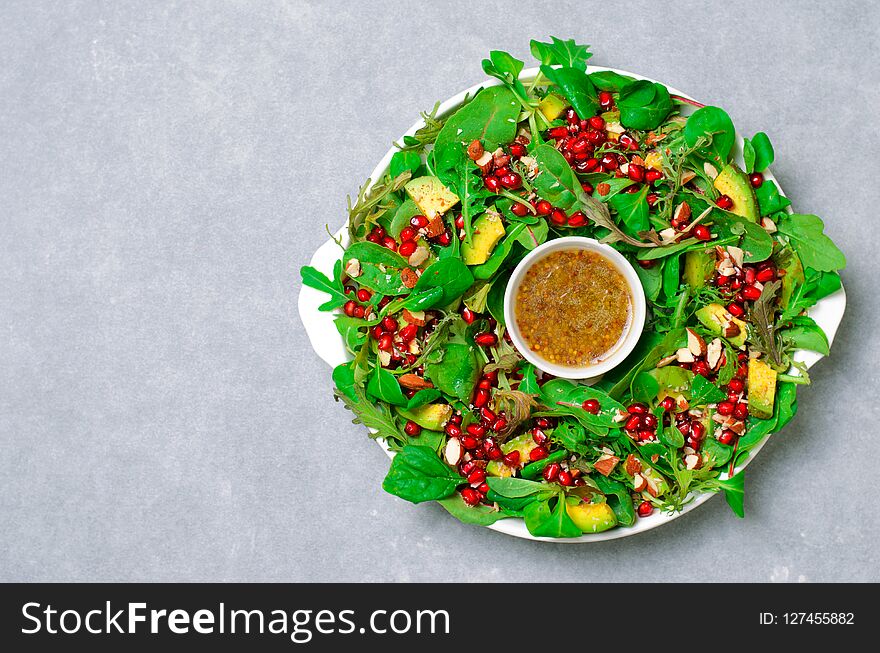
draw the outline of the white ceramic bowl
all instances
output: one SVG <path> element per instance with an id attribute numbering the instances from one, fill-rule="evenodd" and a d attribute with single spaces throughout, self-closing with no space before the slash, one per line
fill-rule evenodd
<path id="1" fill-rule="evenodd" d="M 507 330 L 514 345 L 521 355 L 538 368 L 555 376 L 569 379 L 594 380 L 621 363 L 637 344 L 642 333 L 646 316 L 646 303 L 643 288 L 637 273 L 628 260 L 615 249 L 594 239 L 578 236 L 570 236 L 550 240 L 537 247 L 522 259 L 510 276 L 504 298 L 504 313 Z M 610 354 L 595 364 L 584 367 L 570 367 L 553 364 L 532 351 L 524 341 L 515 317 L 515 302 L 517 290 L 529 268 L 538 261 L 553 252 L 575 249 L 587 250 L 599 253 L 619 271 L 627 282 L 632 300 L 629 319 L 621 339 Z"/>
<path id="2" fill-rule="evenodd" d="M 307 334 L 317 355 L 333 368 L 351 358 L 334 324 L 334 314 L 320 311 L 318 307 L 326 301 L 326 294 L 302 285 L 298 301 L 298 310 Z M 620 527 L 596 534 L 587 534 L 577 538 L 553 538 L 537 537 L 530 534 L 521 519 L 503 519 L 487 528 L 520 538 L 557 543 L 581 543 L 605 541 L 635 535 L 668 523 L 701 505 L 715 495 L 703 494 L 696 497 L 679 512 L 670 514 L 657 512 L 646 518 L 639 518 L 633 527 Z M 842 288 L 813 306 L 808 313 L 824 331 L 831 345 L 845 310 L 846 296 Z M 317 249 L 309 264 L 331 276 L 334 264 L 340 257 L 340 244 L 344 247 L 350 243 L 346 223 Z M 440 117 L 446 117 L 455 111 L 467 97 L 472 97 L 482 87 L 500 85 L 499 81 L 492 79 L 476 84 L 441 103 L 436 114 Z M 386 152 L 370 175 L 370 179 L 377 180 L 387 173 L 391 158 L 397 149 L 393 147 Z M 824 356 L 815 352 L 800 350 L 794 354 L 794 359 L 810 367 Z M 612 71 L 637 79 L 656 80 L 622 70 L 588 65 L 588 72 L 601 71 Z M 766 438 L 752 449 L 751 454 L 734 472 L 739 472 L 751 462 L 766 442 Z M 530 82 L 538 72 L 537 67 L 522 70 L 520 77 L 523 82 Z M 742 137 L 737 135 L 735 157 L 742 166 Z M 689 95 L 667 85 L 669 93 L 694 101 Z M 404 135 L 412 135 L 425 124 L 419 119 Z M 375 440 L 391 458 L 394 454 L 382 440 Z M 764 173 L 765 179 L 776 180 L 768 169 Z M 685 106 L 682 111 L 685 115 L 691 111 Z"/>

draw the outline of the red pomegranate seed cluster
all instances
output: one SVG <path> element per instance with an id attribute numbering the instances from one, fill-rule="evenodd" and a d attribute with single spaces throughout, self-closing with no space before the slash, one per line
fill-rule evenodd
<path id="1" fill-rule="evenodd" d="M 644 403 L 636 402 L 627 407 L 627 411 L 629 415 L 624 422 L 624 429 L 627 435 L 635 441 L 640 443 L 656 441 L 656 432 L 660 422 L 655 414 L 650 412 L 648 408 Z"/>
<path id="2" fill-rule="evenodd" d="M 733 317 L 742 318 L 746 313 L 746 305 L 761 298 L 764 284 L 775 280 L 780 276 L 780 272 L 771 261 L 765 261 L 755 265 L 732 266 L 733 274 L 723 275 L 716 271 L 713 280 L 714 285 L 720 289 L 723 297 L 728 301 L 727 310 Z"/>

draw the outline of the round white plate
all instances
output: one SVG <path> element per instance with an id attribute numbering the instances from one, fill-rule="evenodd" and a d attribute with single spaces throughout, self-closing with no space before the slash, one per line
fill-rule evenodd
<path id="1" fill-rule="evenodd" d="M 298 310 L 313 348 L 320 358 L 333 368 L 351 358 L 333 322 L 334 313 L 320 312 L 317 308 L 326 301 L 326 295 L 303 285 L 299 295 Z M 646 518 L 639 518 L 632 527 L 618 527 L 598 534 L 586 534 L 577 538 L 555 538 L 537 537 L 530 534 L 521 519 L 511 518 L 498 521 L 487 528 L 518 537 L 539 541 L 572 543 L 605 541 L 634 535 L 663 525 L 696 508 L 715 494 L 707 493 L 696 497 L 679 512 L 669 514 L 657 512 Z M 824 331 L 830 344 L 833 340 L 845 310 L 846 300 L 844 289 L 822 299 L 808 313 Z M 332 239 L 328 239 L 314 254 L 309 264 L 332 277 L 333 264 L 341 257 L 342 250 Z M 466 97 L 471 97 L 480 89 L 487 86 L 500 85 L 500 81 L 492 79 L 473 86 L 448 99 L 439 106 L 437 116 L 446 117 L 459 107 Z M 387 173 L 391 158 L 397 150 L 393 146 L 384 156 L 370 175 L 370 179 L 375 181 Z M 793 357 L 811 368 L 823 355 L 813 352 L 798 350 Z M 655 80 L 622 70 L 593 66 L 588 66 L 588 72 L 613 71 L 636 79 Z M 739 472 L 747 466 L 766 442 L 766 438 L 751 450 L 750 456 L 734 472 Z M 522 70 L 520 77 L 524 82 L 531 81 L 538 72 L 537 67 Z M 336 234 L 344 247 L 349 243 L 347 224 L 342 226 Z M 742 137 L 737 135 L 735 158 L 742 167 Z M 420 119 L 404 135 L 412 135 L 425 124 Z M 667 85 L 669 93 L 693 100 L 690 96 Z M 390 457 L 394 455 L 382 441 L 376 440 Z M 686 116 L 693 108 L 686 105 L 681 110 Z M 764 174 L 766 179 L 776 180 L 768 169 Z"/>

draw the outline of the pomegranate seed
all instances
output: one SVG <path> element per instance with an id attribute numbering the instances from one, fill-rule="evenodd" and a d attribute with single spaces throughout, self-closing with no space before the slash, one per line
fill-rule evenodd
<path id="1" fill-rule="evenodd" d="M 646 178 L 646 174 L 645 169 L 643 166 L 635 164 L 629 164 L 627 171 L 627 176 L 635 182 L 643 182 Z"/>
<path id="2" fill-rule="evenodd" d="M 582 408 L 587 412 L 595 415 L 600 412 L 600 404 L 598 400 L 594 399 L 587 399 L 582 404 Z"/>
<path id="3" fill-rule="evenodd" d="M 523 204 L 518 202 L 514 202 L 511 207 L 511 212 L 518 217 L 522 217 L 528 214 L 528 208 Z"/>
<path id="4" fill-rule="evenodd" d="M 728 429 L 724 429 L 718 438 L 718 441 L 726 445 L 732 445 L 737 435 L 732 430 Z"/>
<path id="5" fill-rule="evenodd" d="M 652 504 L 648 501 L 644 501 L 638 506 L 637 511 L 639 517 L 647 517 L 652 514 L 654 509 Z"/>
<path id="6" fill-rule="evenodd" d="M 648 269 L 652 268 L 656 264 L 656 260 L 637 260 L 638 265 L 644 269 Z"/>
<path id="7" fill-rule="evenodd" d="M 549 454 L 546 448 L 542 446 L 538 446 L 530 451 L 529 455 L 529 459 L 533 462 L 546 458 Z"/>
<path id="8" fill-rule="evenodd" d="M 489 398 L 489 391 L 480 387 L 476 392 L 473 401 L 473 405 L 477 408 L 485 407 L 488 402 Z"/>
<path id="9" fill-rule="evenodd" d="M 493 411 L 487 407 L 483 407 L 480 411 L 480 418 L 482 422 L 487 424 L 494 423 L 497 417 Z"/>
<path id="10" fill-rule="evenodd" d="M 518 467 L 520 460 L 520 453 L 518 450 L 514 450 L 509 453 L 503 456 L 503 462 L 506 466 L 511 467 Z"/>
<path id="11" fill-rule="evenodd" d="M 551 424 L 550 420 L 545 417 L 540 417 L 535 420 L 536 426 L 541 429 L 547 429 L 551 428 L 552 424 Z"/>
<path id="12" fill-rule="evenodd" d="M 576 154 L 585 152 L 590 144 L 585 137 L 580 137 L 569 144 L 569 149 Z"/>
<path id="13" fill-rule="evenodd" d="M 463 420 L 463 416 L 460 413 L 456 413 L 448 420 L 452 423 L 460 426 Z"/>
<path id="14" fill-rule="evenodd" d="M 711 371 L 709 367 L 707 362 L 702 360 L 698 360 L 693 363 L 691 368 L 693 373 L 701 376 L 708 377 Z"/>
<path id="15" fill-rule="evenodd" d="M 651 413 L 646 413 L 642 418 L 642 424 L 643 428 L 651 430 L 655 430 L 658 424 L 657 417 Z"/>
<path id="16" fill-rule="evenodd" d="M 607 135 L 602 131 L 590 130 L 585 133 L 585 138 L 594 146 L 598 146 L 602 144 L 607 140 Z"/>
<path id="17" fill-rule="evenodd" d="M 387 351 L 391 351 L 393 347 L 393 337 L 389 334 L 383 334 L 379 340 L 377 345 L 380 350 Z"/>
<path id="18" fill-rule="evenodd" d="M 691 427 L 690 434 L 692 438 L 696 440 L 700 440 L 704 437 L 705 433 L 705 427 L 703 423 L 699 421 L 691 421 Z"/>
<path id="19" fill-rule="evenodd" d="M 581 184 L 582 188 L 583 191 L 588 194 L 592 194 L 594 190 L 594 187 L 589 183 L 585 182 Z"/>
<path id="20" fill-rule="evenodd" d="M 481 379 L 479 383 L 478 382 L 478 387 L 484 389 L 488 390 L 492 388 L 492 384 L 489 380 L 485 379 Z"/>
<path id="21" fill-rule="evenodd" d="M 409 258 L 415 251 L 417 247 L 417 243 L 413 240 L 406 240 L 401 243 L 398 249 L 398 253 L 405 258 Z"/>
<path id="22" fill-rule="evenodd" d="M 375 234 L 376 233 L 372 231 L 367 235 L 366 239 L 367 241 L 382 245 L 381 244 L 381 238 L 380 238 Z"/>
<path id="23" fill-rule="evenodd" d="M 748 407 L 747 403 L 737 403 L 733 411 L 733 415 L 736 419 L 741 420 L 747 419 L 748 415 Z"/>
<path id="24" fill-rule="evenodd" d="M 480 438 L 485 437 L 486 430 L 484 426 L 474 423 L 470 423 L 466 428 L 467 433 L 475 437 Z"/>
<path id="25" fill-rule="evenodd" d="M 746 285 L 750 285 L 755 283 L 757 272 L 754 267 L 748 266 L 743 268 L 743 283 Z"/>
<path id="26" fill-rule="evenodd" d="M 477 489 L 481 496 L 481 498 L 483 498 L 487 495 L 491 488 L 488 484 L 489 483 L 483 482 Z"/>
<path id="27" fill-rule="evenodd" d="M 739 401 L 740 397 L 740 393 L 733 391 L 728 391 L 727 396 L 727 400 L 733 403 L 735 403 Z"/>
<path id="28" fill-rule="evenodd" d="M 554 209 L 551 214 L 551 220 L 556 224 L 562 225 L 566 223 L 567 219 L 565 212 L 560 209 Z"/>
<path id="29" fill-rule="evenodd" d="M 452 240 L 452 235 L 448 230 L 436 238 L 437 243 L 444 247 L 449 245 Z"/>
<path id="30" fill-rule="evenodd" d="M 500 181 L 501 185 L 508 189 L 514 190 L 520 188 L 522 185 L 522 179 L 520 175 L 513 172 L 511 172 L 500 177 Z"/>
<path id="31" fill-rule="evenodd" d="M 594 116 L 589 118 L 588 122 L 590 126 L 594 129 L 599 130 L 605 130 L 605 120 L 600 116 Z"/>
<path id="32" fill-rule="evenodd" d="M 484 185 L 489 191 L 494 193 L 498 191 L 500 187 L 500 181 L 497 177 L 493 176 L 488 176 L 484 178 Z"/>
<path id="33" fill-rule="evenodd" d="M 418 329 L 417 325 L 408 325 L 399 330 L 398 334 L 401 340 L 405 343 L 409 343 L 416 337 Z"/>
<path id="34" fill-rule="evenodd" d="M 475 450 L 478 444 L 478 440 L 472 436 L 468 435 L 464 435 L 461 439 L 461 446 L 467 450 Z"/>
<path id="35" fill-rule="evenodd" d="M 636 414 L 630 416 L 625 423 L 624 428 L 629 431 L 634 431 L 638 430 L 641 424 L 641 416 Z"/>
<path id="36" fill-rule="evenodd" d="M 386 237 L 387 235 L 386 231 L 383 227 L 379 226 L 375 226 L 373 230 L 376 236 L 380 241 Z"/>
<path id="37" fill-rule="evenodd" d="M 658 195 L 654 193 L 649 193 L 646 197 L 646 201 L 648 202 L 649 206 L 654 206 L 659 199 L 659 195 Z"/>
<path id="38" fill-rule="evenodd" d="M 599 96 L 599 100 L 600 104 L 603 108 L 612 105 L 613 101 L 613 97 L 610 91 L 600 91 Z"/>
<path id="39" fill-rule="evenodd" d="M 485 481 L 486 477 L 485 472 L 481 469 L 476 469 L 468 475 L 467 480 L 469 484 L 474 485 L 480 485 Z"/>
<path id="40" fill-rule="evenodd" d="M 747 364 L 743 363 L 737 369 L 736 373 L 736 377 L 742 379 L 746 379 L 748 375 L 748 368 Z"/>
<path id="41" fill-rule="evenodd" d="M 544 445 L 549 441 L 549 437 L 539 428 L 534 428 L 530 431 L 533 440 L 536 444 L 540 445 Z"/>
<path id="42" fill-rule="evenodd" d="M 397 331 L 398 325 L 397 321 L 393 318 L 389 316 L 383 318 L 381 323 L 384 330 L 388 332 L 393 333 Z"/>
<path id="43" fill-rule="evenodd" d="M 365 310 L 363 306 L 357 306 L 354 307 L 352 315 L 354 317 L 360 319 L 364 318 L 365 314 Z"/>
<path id="44" fill-rule="evenodd" d="M 660 402 L 660 406 L 667 412 L 674 410 L 676 406 L 676 401 L 671 396 L 667 396 Z"/>
<path id="45" fill-rule="evenodd" d="M 473 470 L 477 468 L 476 462 L 472 460 L 469 460 L 462 463 L 459 468 L 461 473 L 465 476 L 469 475 Z"/>
<path id="46" fill-rule="evenodd" d="M 362 302 L 366 302 L 370 300 L 372 294 L 369 290 L 365 289 L 359 289 L 356 294 L 358 300 Z"/>
<path id="47" fill-rule="evenodd" d="M 659 180 L 663 178 L 663 173 L 660 171 L 652 169 L 648 169 L 645 174 L 645 181 L 650 185 Z"/>
<path id="48" fill-rule="evenodd" d="M 412 437 L 416 437 L 420 435 L 422 427 L 413 421 L 410 420 L 405 423 L 404 431 L 408 436 Z"/>
<path id="49" fill-rule="evenodd" d="M 480 503 L 481 498 L 478 492 L 472 488 L 468 487 L 461 490 L 461 495 L 463 500 L 467 505 L 471 506 L 475 506 Z"/>
<path id="50" fill-rule="evenodd" d="M 745 313 L 744 309 L 741 305 L 734 303 L 730 303 L 725 309 L 732 315 L 736 317 L 742 317 Z"/>
<path id="51" fill-rule="evenodd" d="M 591 157 L 584 161 L 583 166 L 583 172 L 587 173 L 592 172 L 599 168 L 600 162 L 598 158 Z"/>
<path id="52" fill-rule="evenodd" d="M 542 475 L 545 480 L 549 482 L 553 482 L 557 477 L 561 469 L 559 464 L 555 463 L 551 463 L 544 468 Z"/>
<path id="53" fill-rule="evenodd" d="M 734 408 L 734 404 L 729 401 L 723 401 L 717 404 L 717 411 L 720 415 L 725 416 L 729 416 L 733 414 Z"/>
<path id="54" fill-rule="evenodd" d="M 507 420 L 503 417 L 499 417 L 492 425 L 492 430 L 496 432 L 500 432 L 504 430 L 507 425 Z"/>
<path id="55" fill-rule="evenodd" d="M 552 212 L 553 208 L 551 204 L 546 200 L 540 200 L 536 205 L 536 210 L 538 214 L 543 215 L 548 215 Z"/>
<path id="56" fill-rule="evenodd" d="M 689 435 L 691 429 L 691 425 L 689 421 L 684 421 L 676 425 L 679 431 L 685 436 Z"/>
<path id="57" fill-rule="evenodd" d="M 343 307 L 343 311 L 346 315 L 350 317 L 354 315 L 354 310 L 358 306 L 356 302 L 352 300 L 348 300 Z"/>
<path id="58" fill-rule="evenodd" d="M 484 332 L 474 336 L 474 341 L 477 345 L 485 347 L 494 346 L 497 342 L 497 338 L 496 334 L 489 332 Z"/>
<path id="59" fill-rule="evenodd" d="M 748 301 L 754 301 L 760 298 L 762 291 L 754 285 L 750 285 L 743 288 L 742 293 L 743 298 Z"/>
<path id="60" fill-rule="evenodd" d="M 370 331 L 373 338 L 377 340 L 384 334 L 384 330 L 381 325 L 375 325 Z"/>
<path id="61" fill-rule="evenodd" d="M 626 133 L 620 134 L 619 140 L 619 144 L 630 150 L 638 150 L 639 148 L 638 142 L 630 135 Z"/>
<path id="62" fill-rule="evenodd" d="M 752 187 L 756 189 L 762 185 L 764 181 L 764 174 L 756 172 L 749 175 L 749 180 Z"/>
<path id="63" fill-rule="evenodd" d="M 638 432 L 638 441 L 648 441 L 652 440 L 655 436 L 655 432 L 647 429 L 643 429 Z"/>
<path id="64" fill-rule="evenodd" d="M 648 412 L 647 406 L 644 403 L 639 402 L 631 404 L 626 410 L 631 414 L 644 414 Z"/>
<path id="65" fill-rule="evenodd" d="M 763 284 L 772 281 L 776 278 L 776 272 L 775 268 L 771 267 L 767 267 L 757 272 L 755 280 Z"/>
<path id="66" fill-rule="evenodd" d="M 561 470 L 558 474 L 557 481 L 560 485 L 565 486 L 571 486 L 573 482 L 572 476 L 570 472 L 566 470 Z"/>
<path id="67" fill-rule="evenodd" d="M 548 133 L 549 137 L 553 139 L 560 140 L 568 137 L 568 128 L 560 126 L 550 129 Z"/>
<path id="68" fill-rule="evenodd" d="M 744 382 L 739 379 L 732 379 L 728 382 L 727 386 L 730 391 L 738 393 L 742 392 L 744 388 Z"/>
<path id="69" fill-rule="evenodd" d="M 568 225 L 572 227 L 579 227 L 585 225 L 587 221 L 586 215 L 581 211 L 577 211 L 570 216 L 568 220 Z"/>
<path id="70" fill-rule="evenodd" d="M 603 155 L 601 160 L 601 164 L 603 168 L 607 171 L 612 170 L 616 170 L 619 166 L 619 164 L 616 156 L 610 153 Z"/>
<path id="71" fill-rule="evenodd" d="M 728 196 L 723 194 L 718 197 L 716 201 L 716 205 L 720 208 L 724 210 L 730 210 L 733 206 L 733 200 Z"/>
<path id="72" fill-rule="evenodd" d="M 401 230 L 400 234 L 399 239 L 401 243 L 408 240 L 415 240 L 418 236 L 417 231 L 411 227 L 406 227 Z"/>
<path id="73" fill-rule="evenodd" d="M 445 432 L 451 437 L 460 437 L 462 432 L 459 426 L 453 423 L 448 423 L 445 427 Z"/>
<path id="74" fill-rule="evenodd" d="M 423 215 L 414 215 L 410 220 L 410 225 L 415 228 L 419 229 L 427 227 L 429 221 L 427 217 Z"/>
<path id="75" fill-rule="evenodd" d="M 466 324 L 472 324 L 476 318 L 476 314 L 470 309 L 466 307 L 464 307 L 461 312 L 461 315 Z"/>
<path id="76" fill-rule="evenodd" d="M 711 239 L 712 235 L 708 227 L 702 224 L 698 224 L 693 228 L 692 233 L 694 237 L 701 241 L 707 241 Z"/>

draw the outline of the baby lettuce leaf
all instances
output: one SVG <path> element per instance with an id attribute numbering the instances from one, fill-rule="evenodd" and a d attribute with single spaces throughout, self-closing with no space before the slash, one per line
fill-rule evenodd
<path id="1" fill-rule="evenodd" d="M 722 109 L 712 106 L 706 106 L 695 111 L 687 120 L 684 130 L 685 140 L 689 146 L 694 147 L 700 139 L 707 136 L 711 137 L 711 144 L 702 150 L 703 154 L 715 159 L 720 164 L 726 164 L 735 141 L 735 131 L 733 123 L 727 113 Z"/>
<path id="2" fill-rule="evenodd" d="M 484 526 L 490 525 L 501 519 L 507 518 L 508 515 L 489 506 L 484 504 L 480 504 L 472 507 L 467 505 L 459 494 L 456 493 L 437 502 L 453 516 L 463 523 Z"/>
<path id="3" fill-rule="evenodd" d="M 465 146 L 474 140 L 480 140 L 486 149 L 490 151 L 514 139 L 517 127 L 517 121 L 521 107 L 511 90 L 503 86 L 494 86 L 483 89 L 469 102 L 459 109 L 448 119 L 439 133 L 435 142 L 434 159 L 435 168 L 438 173 L 453 168 L 463 155 Z"/>
<path id="4" fill-rule="evenodd" d="M 430 379 L 439 390 L 462 401 L 469 401 L 472 395 L 480 374 L 480 368 L 476 353 L 471 345 L 458 343 L 451 343 L 444 346 L 437 354 L 442 354 L 442 358 L 437 362 L 428 361 L 425 365 L 425 376 Z"/>
<path id="5" fill-rule="evenodd" d="M 358 401 L 354 389 L 357 384 L 355 380 L 352 362 L 346 362 L 335 367 L 332 373 L 332 379 L 337 390 L 344 395 L 353 401 Z"/>
<path id="6" fill-rule="evenodd" d="M 801 260 L 804 266 L 822 272 L 832 272 L 846 267 L 846 258 L 829 237 L 823 233 L 823 222 L 818 216 L 807 214 L 783 214 L 777 222 L 778 231 L 788 237 L 789 241 Z"/>
<path id="7" fill-rule="evenodd" d="M 345 293 L 343 285 L 341 281 L 342 271 L 342 260 L 337 260 L 334 266 L 334 278 L 332 281 L 324 274 L 315 268 L 310 266 L 303 266 L 300 270 L 303 285 L 310 287 L 330 295 L 330 299 L 318 308 L 322 311 L 330 311 L 343 305 L 350 299 Z"/>
<path id="8" fill-rule="evenodd" d="M 774 162 L 774 150 L 767 134 L 763 132 L 759 132 L 751 139 L 744 139 L 744 161 L 746 165 L 746 172 L 762 172 Z"/>
<path id="9" fill-rule="evenodd" d="M 474 278 L 468 267 L 459 258 L 447 258 L 435 262 L 426 268 L 420 277 L 412 291 L 415 294 L 420 295 L 439 288 L 441 292 L 438 296 L 435 292 L 431 301 L 422 301 L 416 310 L 423 310 L 439 306 L 444 306 L 459 298 L 474 282 Z"/>
<path id="10" fill-rule="evenodd" d="M 664 85 L 643 80 L 634 80 L 621 89 L 617 104 L 620 111 L 620 121 L 625 127 L 641 130 L 649 130 L 658 127 L 674 108 L 669 92 Z"/>
<path id="11" fill-rule="evenodd" d="M 527 104 L 529 100 L 528 93 L 519 78 L 520 73 L 525 64 L 505 51 L 490 51 L 490 58 L 482 60 L 482 67 L 485 73 L 500 80 L 519 98 L 521 103 Z"/>
<path id="12" fill-rule="evenodd" d="M 545 77 L 558 87 L 563 96 L 568 100 L 579 116 L 586 118 L 594 115 L 599 107 L 598 93 L 584 71 L 569 67 L 553 68 L 547 65 L 541 65 L 541 72 Z"/>
<path id="13" fill-rule="evenodd" d="M 625 76 L 613 71 L 597 71 L 589 74 L 590 80 L 597 89 L 609 91 L 619 91 L 625 86 L 633 81 L 632 77 Z"/>
<path id="14" fill-rule="evenodd" d="M 441 460 L 435 451 L 428 447 L 416 445 L 406 445 L 393 459 L 388 473 L 383 483 L 383 490 L 413 503 L 444 499 L 452 495 L 464 479 Z"/>
<path id="15" fill-rule="evenodd" d="M 527 528 L 532 535 L 542 537 L 578 537 L 582 535 L 581 530 L 576 526 L 567 513 L 564 496 L 560 494 L 555 500 L 555 505 L 551 510 L 550 501 L 536 501 L 529 504 L 523 510 L 524 518 Z"/>
<path id="16" fill-rule="evenodd" d="M 430 388 L 432 389 L 424 389 L 419 391 L 408 400 L 406 407 L 409 410 L 428 404 L 439 398 L 441 394 L 438 390 Z"/>
<path id="17" fill-rule="evenodd" d="M 550 43 L 531 40 L 530 49 L 533 56 L 543 65 L 555 65 L 566 66 L 581 71 L 586 71 L 586 61 L 593 55 L 589 51 L 589 45 L 579 45 L 572 39 L 564 41 L 552 35 Z"/>
<path id="18" fill-rule="evenodd" d="M 421 156 L 414 150 L 405 150 L 396 152 L 391 159 L 389 167 L 389 171 L 392 178 L 396 178 L 401 174 L 408 171 L 414 174 L 422 164 Z"/>
<path id="19" fill-rule="evenodd" d="M 520 498 L 537 494 L 548 490 L 549 486 L 543 483 L 514 477 L 488 477 L 487 482 L 492 490 L 498 494 L 508 498 Z"/>

